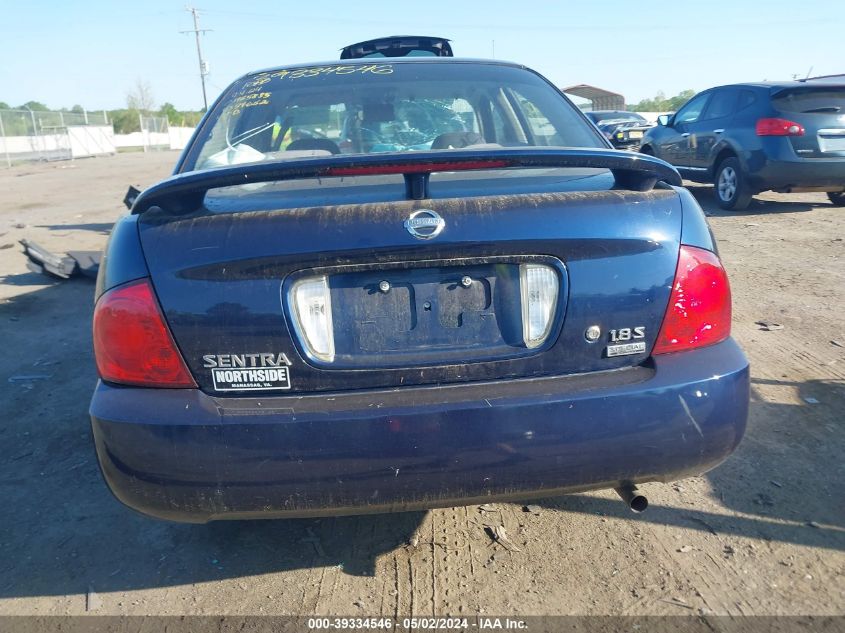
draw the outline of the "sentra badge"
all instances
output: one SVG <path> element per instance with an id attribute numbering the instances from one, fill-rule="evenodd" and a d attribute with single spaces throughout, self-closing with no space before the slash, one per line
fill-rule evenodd
<path id="1" fill-rule="evenodd" d="M 203 356 L 204 367 L 211 369 L 214 391 L 282 390 L 291 389 L 290 374 L 290 368 L 291 362 L 285 354 L 267 353 L 246 353 L 244 354 L 212 354 Z"/>

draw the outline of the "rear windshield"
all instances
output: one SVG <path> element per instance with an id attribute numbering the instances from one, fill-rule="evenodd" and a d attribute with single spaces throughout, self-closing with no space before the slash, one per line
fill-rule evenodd
<path id="1" fill-rule="evenodd" d="M 845 112 L 845 87 L 802 87 L 782 90 L 776 93 L 772 99 L 773 106 L 778 110 L 787 112 L 810 113 L 828 113 Z"/>
<path id="2" fill-rule="evenodd" d="M 455 63 L 373 63 L 363 64 L 340 64 L 268 71 L 246 77 L 233 84 L 215 108 L 187 157 L 185 168 L 199 170 L 235 164 L 328 155 L 475 148 L 482 152 L 499 147 L 540 146 L 577 147 L 607 147 L 597 133 L 582 119 L 576 108 L 541 77 L 524 69 L 491 64 Z"/>

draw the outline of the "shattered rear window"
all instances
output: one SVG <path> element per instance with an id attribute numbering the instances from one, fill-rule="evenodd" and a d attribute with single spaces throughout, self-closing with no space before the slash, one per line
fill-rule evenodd
<path id="1" fill-rule="evenodd" d="M 259 72 L 235 82 L 217 106 L 187 158 L 186 168 L 199 170 L 244 163 L 320 156 L 476 148 L 481 152 L 492 148 L 522 146 L 605 147 L 602 140 L 566 99 L 541 77 L 524 69 L 494 64 L 472 63 L 371 63 L 336 64 Z"/>

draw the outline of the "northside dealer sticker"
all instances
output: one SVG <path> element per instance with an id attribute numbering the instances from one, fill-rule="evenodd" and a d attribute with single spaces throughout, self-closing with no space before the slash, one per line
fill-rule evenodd
<path id="1" fill-rule="evenodd" d="M 275 368 L 245 369 L 212 369 L 212 375 L 215 391 L 267 390 L 290 389 L 291 387 L 288 367 L 282 367 Z"/>
<path id="2" fill-rule="evenodd" d="M 204 366 L 210 369 L 215 391 L 280 390 L 291 390 L 290 373 L 290 361 L 285 354 L 263 353 L 253 354 L 233 354 L 207 355 L 203 356 Z"/>

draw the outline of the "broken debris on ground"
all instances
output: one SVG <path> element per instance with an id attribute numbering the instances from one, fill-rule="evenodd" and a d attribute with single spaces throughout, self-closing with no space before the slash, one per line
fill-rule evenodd
<path id="1" fill-rule="evenodd" d="M 80 276 L 95 279 L 98 273 L 101 256 L 99 251 L 69 251 L 63 256 L 54 253 L 29 240 L 20 240 L 27 258 L 27 267 L 34 272 L 62 279 L 67 279 L 74 276 Z"/>

